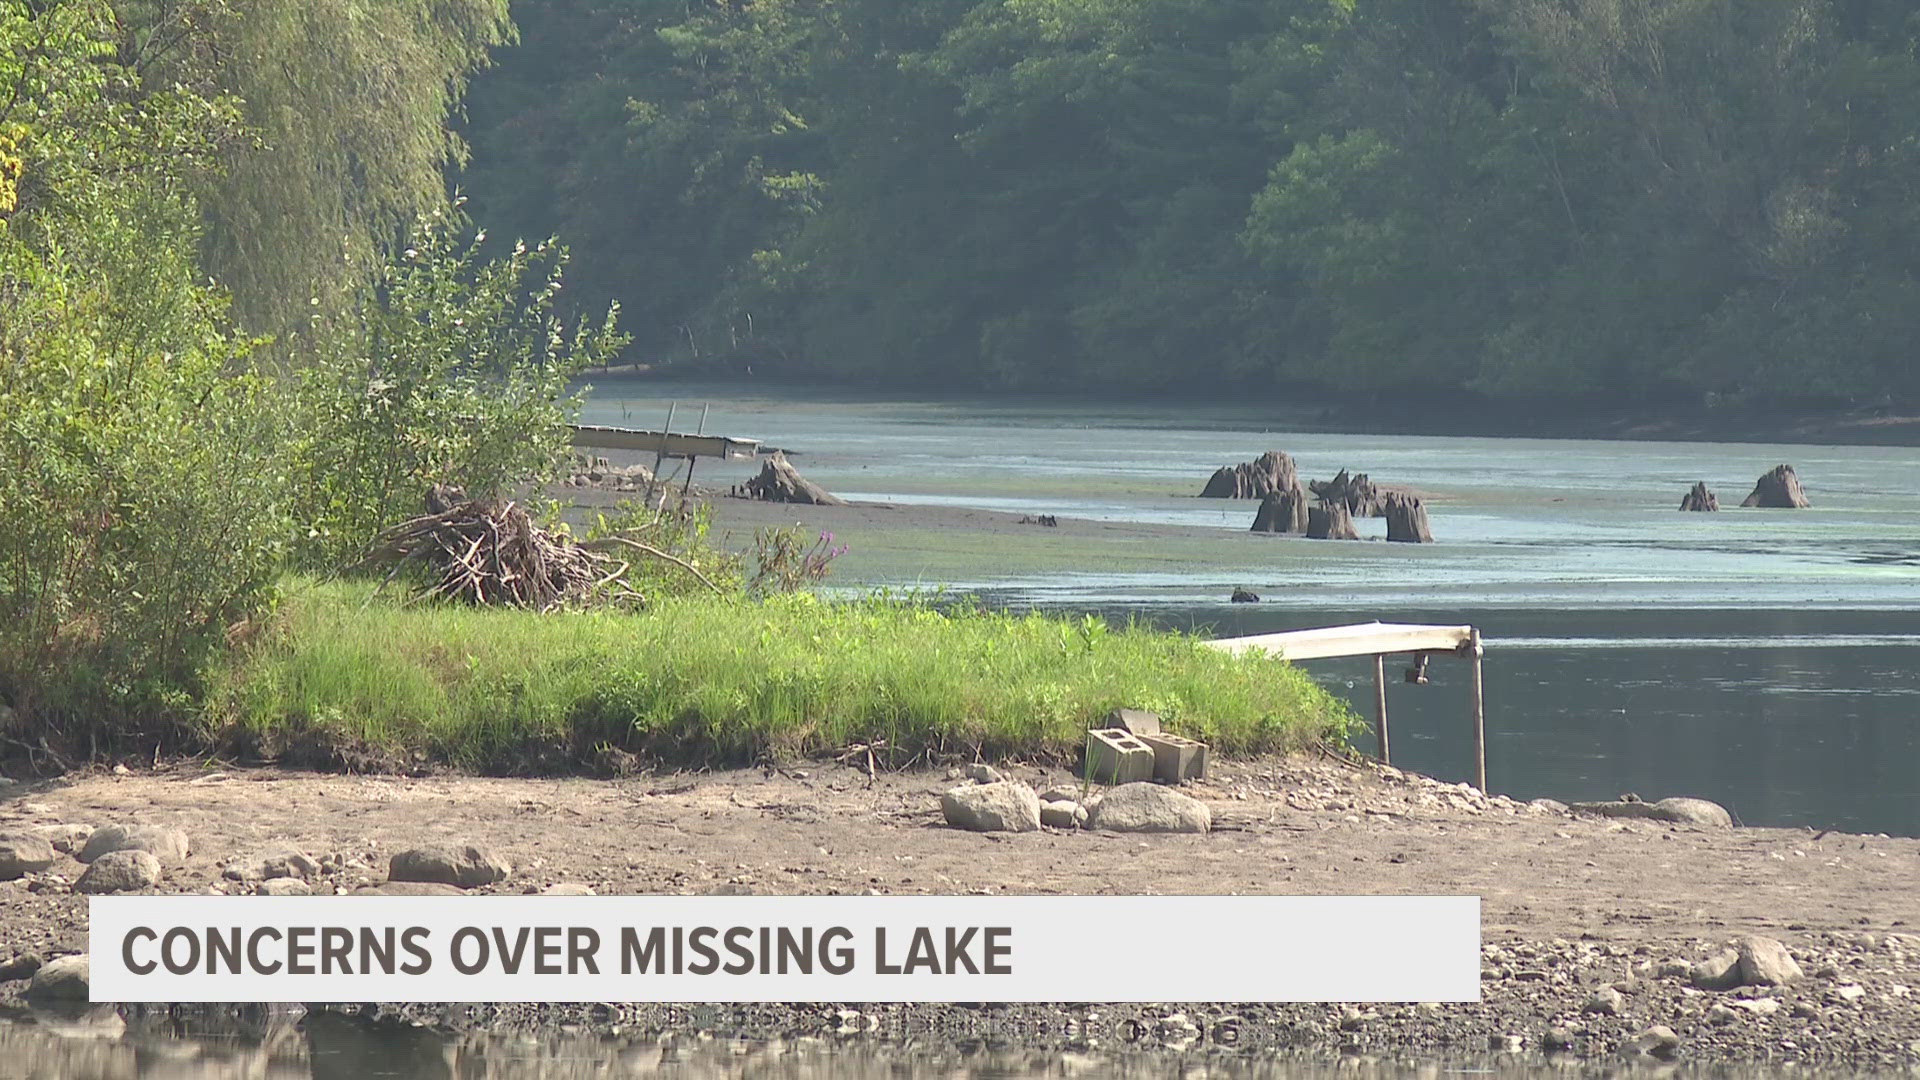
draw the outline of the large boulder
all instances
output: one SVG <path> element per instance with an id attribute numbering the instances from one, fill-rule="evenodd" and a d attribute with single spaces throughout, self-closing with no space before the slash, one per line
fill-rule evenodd
<path id="1" fill-rule="evenodd" d="M 1803 972 L 1782 942 L 1775 939 L 1759 936 L 1741 938 L 1736 944 L 1740 984 L 1747 986 L 1778 986 L 1803 978 Z"/>
<path id="2" fill-rule="evenodd" d="M 941 804 L 944 817 L 948 824 L 956 828 L 982 832 L 1001 831 L 1023 832 L 1037 830 L 1041 827 L 1040 799 L 1030 786 L 1014 780 L 953 788 L 942 795 Z"/>
<path id="3" fill-rule="evenodd" d="M 189 837 L 183 830 L 144 824 L 132 825 L 107 825 L 94 830 L 77 857 L 82 863 L 90 863 L 111 852 L 134 850 L 148 852 L 167 865 L 176 865 L 185 861 L 190 853 Z"/>
<path id="4" fill-rule="evenodd" d="M 1106 792 L 1091 810 L 1087 824 L 1088 828 L 1108 831 L 1148 833 L 1204 833 L 1211 829 L 1211 811 L 1206 804 L 1171 788 L 1147 782 L 1136 782 L 1117 786 Z"/>
<path id="5" fill-rule="evenodd" d="M 1753 491 L 1742 503 L 1742 507 L 1777 508 L 1805 508 L 1811 505 L 1804 492 L 1791 465 L 1781 463 L 1760 477 Z"/>
<path id="6" fill-rule="evenodd" d="M 90 962 L 85 954 L 76 954 L 57 958 L 46 963 L 37 970 L 25 992 L 27 999 L 35 1001 L 75 1001 L 84 1002 L 90 1000 Z"/>
<path id="7" fill-rule="evenodd" d="M 35 873 L 50 869 L 59 855 L 48 840 L 29 833 L 0 833 L 0 881 L 17 879 L 29 873 Z"/>
<path id="8" fill-rule="evenodd" d="M 1693 985 L 1702 989 L 1721 991 L 1747 986 L 1778 986 L 1803 978 L 1802 970 L 1783 944 L 1775 939 L 1759 936 L 1748 936 L 1740 939 L 1731 947 L 1691 967 Z"/>
<path id="9" fill-rule="evenodd" d="M 1202 498 L 1232 498 L 1259 499 L 1276 492 L 1300 489 L 1300 482 L 1294 460 L 1284 452 L 1269 450 L 1254 461 L 1220 468 L 1210 477 L 1201 494 Z"/>
<path id="10" fill-rule="evenodd" d="M 160 881 L 162 874 L 162 863 L 150 852 L 138 849 L 123 849 L 106 853 L 95 859 L 73 886 L 74 892 L 86 894 L 104 894 L 135 891 L 150 888 Z"/>
<path id="11" fill-rule="evenodd" d="M 390 882 L 415 882 L 436 883 L 467 889 L 503 881 L 512 873 L 511 865 L 482 844 L 458 842 L 410 849 L 394 855 L 390 860 L 388 877 Z"/>

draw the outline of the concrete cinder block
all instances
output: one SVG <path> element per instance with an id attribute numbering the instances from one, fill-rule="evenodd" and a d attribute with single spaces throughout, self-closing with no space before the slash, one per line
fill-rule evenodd
<path id="1" fill-rule="evenodd" d="M 1178 783 L 1187 779 L 1205 779 L 1209 749 L 1206 744 L 1169 733 L 1141 735 L 1140 740 L 1150 748 L 1154 756 L 1154 778 L 1165 783 Z"/>
<path id="2" fill-rule="evenodd" d="M 1155 755 L 1151 748 L 1124 729 L 1096 729 L 1089 732 L 1089 741 L 1086 752 L 1089 774 L 1094 781 L 1112 785 L 1153 779 Z"/>
<path id="3" fill-rule="evenodd" d="M 1159 733 L 1162 729 L 1159 714 L 1150 711 L 1128 708 L 1120 708 L 1111 711 L 1108 715 L 1106 723 L 1106 730 L 1119 729 L 1136 736 Z"/>

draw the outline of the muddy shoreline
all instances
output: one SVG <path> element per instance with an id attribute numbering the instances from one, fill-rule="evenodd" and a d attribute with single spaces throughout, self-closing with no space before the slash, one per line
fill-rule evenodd
<path id="1" fill-rule="evenodd" d="M 1217 827 L 1205 836 L 1058 832 L 982 835 L 947 828 L 936 795 L 954 782 L 941 772 L 867 775 L 833 763 L 617 780 L 362 776 L 187 767 L 0 786 L 0 830 L 142 822 L 186 830 L 193 849 L 151 892 L 247 892 L 256 886 L 223 874 L 271 849 L 296 846 L 324 864 L 312 891 L 344 891 L 381 881 L 393 853 L 429 840 L 469 839 L 494 849 L 515 867 L 508 880 L 476 891 L 520 893 L 568 883 L 608 895 L 750 893 L 769 894 L 1475 894 L 1483 897 L 1483 998 L 1478 1004 L 1050 1006 L 463 1006 L 372 1009 L 373 1014 L 438 1030 L 570 1030 L 597 1037 L 706 1033 L 714 1037 L 955 1046 L 992 1042 L 1043 1049 L 1340 1055 L 1544 1053 L 1615 1061 L 1656 1024 L 1673 1029 L 1679 1060 L 1911 1067 L 1920 1062 L 1920 840 L 1781 829 L 1728 829 L 1574 816 L 1367 764 L 1299 758 L 1225 763 L 1189 792 L 1211 805 Z M 85 949 L 85 899 L 70 889 L 82 866 L 66 856 L 51 869 L 0 884 L 0 964 L 17 955 L 53 956 Z M 1780 940 L 1805 973 L 1784 987 L 1699 990 L 1683 969 L 1748 934 Z M 1063 770 L 1012 764 L 1011 775 L 1038 786 L 1072 782 Z M 25 983 L 0 984 L 15 1003 Z"/>

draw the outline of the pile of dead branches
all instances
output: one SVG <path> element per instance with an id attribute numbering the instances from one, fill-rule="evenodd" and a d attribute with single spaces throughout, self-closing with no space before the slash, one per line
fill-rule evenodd
<path id="1" fill-rule="evenodd" d="M 363 565 L 391 565 L 388 582 L 408 567 L 423 567 L 431 581 L 422 594 L 482 605 L 510 606 L 545 611 L 579 601 L 617 583 L 628 565 L 539 526 L 523 506 L 513 501 L 462 500 L 441 511 L 410 519 L 387 530 L 376 540 Z"/>

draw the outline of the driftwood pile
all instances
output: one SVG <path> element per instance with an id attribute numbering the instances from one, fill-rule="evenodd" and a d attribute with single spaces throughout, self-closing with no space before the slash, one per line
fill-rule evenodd
<path id="1" fill-rule="evenodd" d="M 389 580 L 409 565 L 423 566 L 434 581 L 423 590 L 424 594 L 480 605 L 508 606 L 547 611 L 581 599 L 616 582 L 630 565 L 540 527 L 522 505 L 514 501 L 462 500 L 450 504 L 438 488 L 428 499 L 429 509 L 442 508 L 391 527 L 376 540 L 363 565 L 392 565 Z"/>
<path id="2" fill-rule="evenodd" d="M 377 539 L 360 566 L 391 566 L 382 588 L 410 566 L 423 569 L 430 580 L 419 595 L 460 601 L 479 606 L 508 606 L 545 612 L 584 602 L 643 603 L 645 598 L 623 583 L 632 562 L 607 552 L 646 557 L 677 565 L 715 591 L 719 588 L 684 559 L 628 536 L 615 535 L 584 543 L 539 526 L 523 505 L 509 500 L 467 499 L 459 489 L 436 484 L 426 496 L 427 513 L 389 528 Z"/>

